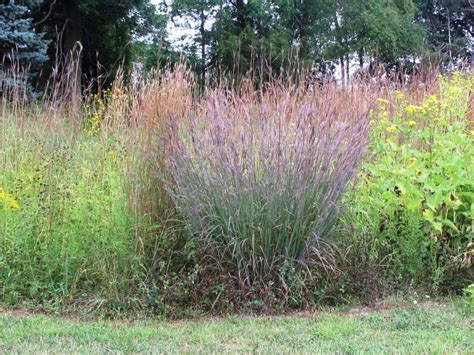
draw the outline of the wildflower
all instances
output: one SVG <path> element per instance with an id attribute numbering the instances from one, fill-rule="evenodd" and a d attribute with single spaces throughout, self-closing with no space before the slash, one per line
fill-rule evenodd
<path id="1" fill-rule="evenodd" d="M 396 126 L 392 125 L 393 126 L 389 126 L 387 129 L 387 132 L 395 132 L 397 130 Z"/>
<path id="2" fill-rule="evenodd" d="M 409 126 L 412 127 L 416 125 L 416 121 L 412 120 L 411 119 L 408 123 Z"/>
<path id="3" fill-rule="evenodd" d="M 429 98 L 429 100 L 432 104 L 437 105 L 438 103 L 438 99 L 435 95 L 431 95 Z"/>
<path id="4" fill-rule="evenodd" d="M 409 105 L 406 107 L 406 111 L 407 113 L 412 115 L 413 114 L 420 110 L 420 107 L 413 105 Z"/>
<path id="5" fill-rule="evenodd" d="M 380 105 L 382 104 L 386 105 L 390 103 L 389 102 L 387 99 L 382 98 L 378 98 L 376 101 L 376 104 Z"/>
<path id="6" fill-rule="evenodd" d="M 402 100 L 404 97 L 404 93 L 402 91 L 398 90 L 395 93 L 396 99 L 398 100 Z"/>
<path id="7" fill-rule="evenodd" d="M 410 168 L 414 166 L 417 162 L 417 158 L 413 157 L 409 159 L 409 163 L 408 168 Z"/>
<path id="8" fill-rule="evenodd" d="M 8 211 L 6 210 L 18 211 L 20 210 L 20 206 L 18 202 L 12 195 L 7 193 L 1 188 L 0 189 L 0 210 Z"/>
<path id="9" fill-rule="evenodd" d="M 110 150 L 109 152 L 108 150 L 108 154 L 112 159 L 116 159 L 118 157 L 118 153 L 114 150 Z"/>

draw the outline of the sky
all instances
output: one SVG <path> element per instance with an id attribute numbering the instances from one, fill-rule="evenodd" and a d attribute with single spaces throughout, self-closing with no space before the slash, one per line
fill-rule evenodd
<path id="1" fill-rule="evenodd" d="M 177 18 L 174 22 L 170 21 L 167 26 L 167 40 L 177 49 L 184 47 L 184 46 L 192 44 L 192 39 L 197 35 L 197 31 L 192 28 L 185 23 L 190 21 L 182 18 Z M 164 0 L 151 0 L 152 4 L 158 5 Z M 165 0 L 167 4 L 171 4 L 171 0 Z"/>

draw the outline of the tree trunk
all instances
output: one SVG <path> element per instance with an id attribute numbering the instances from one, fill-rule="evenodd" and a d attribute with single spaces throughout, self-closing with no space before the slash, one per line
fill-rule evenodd
<path id="1" fill-rule="evenodd" d="M 78 0 L 65 0 L 63 2 L 66 15 L 66 20 L 63 37 L 63 51 L 66 62 L 68 77 L 68 85 L 73 103 L 73 108 L 74 112 L 80 103 L 82 68 L 82 36 L 81 13 Z"/>
<path id="2" fill-rule="evenodd" d="M 205 21 L 206 19 L 204 11 L 203 6 L 201 7 L 200 16 L 200 25 L 201 47 L 201 81 L 200 86 L 202 94 L 204 91 L 206 75 L 206 68 L 205 47 Z"/>
<path id="3" fill-rule="evenodd" d="M 64 0 L 64 5 L 67 18 L 64 32 L 63 43 L 63 49 L 66 56 L 73 57 L 70 59 L 80 59 L 79 53 L 77 53 L 77 49 L 79 49 L 82 42 L 82 34 L 81 17 L 81 13 L 79 8 L 79 4 L 77 0 Z"/>
<path id="4" fill-rule="evenodd" d="M 344 56 L 341 56 L 340 59 L 341 78 L 342 87 L 343 86 L 345 86 L 345 71 L 344 60 Z"/>
<path id="5" fill-rule="evenodd" d="M 346 80 L 348 86 L 350 83 L 350 59 L 348 53 L 346 56 Z"/>
<path id="6" fill-rule="evenodd" d="M 308 57 L 309 53 L 309 17 L 307 1 L 303 1 L 303 7 L 301 13 L 299 24 L 300 46 L 300 57 L 303 61 Z"/>
<path id="7" fill-rule="evenodd" d="M 450 65 L 452 62 L 452 49 L 451 30 L 451 21 L 450 17 L 451 15 L 449 9 L 450 8 L 446 8 L 447 12 L 447 16 L 448 34 L 448 45 L 449 61 Z"/>
<path id="8" fill-rule="evenodd" d="M 243 30 L 246 26 L 247 18 L 246 9 L 246 5 L 244 0 L 236 0 L 235 5 L 237 22 L 238 26 Z"/>

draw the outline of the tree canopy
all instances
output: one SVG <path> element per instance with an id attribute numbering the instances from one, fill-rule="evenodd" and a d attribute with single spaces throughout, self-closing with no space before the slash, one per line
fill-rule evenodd
<path id="1" fill-rule="evenodd" d="M 12 1 L 3 0 L 0 10 L 0 49 L 4 59 L 7 53 L 16 53 L 23 63 L 30 65 L 33 71 L 51 67 L 57 58 L 67 58 L 75 48 L 81 48 L 80 65 L 82 76 L 96 77 L 105 72 L 110 79 L 119 66 L 130 70 L 132 62 L 141 63 L 141 67 L 147 69 L 184 58 L 193 66 L 203 85 L 210 76 L 223 74 L 238 75 L 261 66 L 278 74 L 292 63 L 309 67 L 321 64 L 318 68 L 333 68 L 337 65 L 342 76 L 349 77 L 349 66 L 357 63 L 361 68 L 372 63 L 383 64 L 390 68 L 396 68 L 409 58 L 419 60 L 431 52 L 451 63 L 470 56 L 473 51 L 474 24 L 474 6 L 471 0 L 206 0 L 162 0 L 153 4 L 150 0 L 35 0 Z M 170 23 L 187 27 L 189 36 L 186 47 L 177 47 L 174 43 L 177 39 L 170 29 Z"/>

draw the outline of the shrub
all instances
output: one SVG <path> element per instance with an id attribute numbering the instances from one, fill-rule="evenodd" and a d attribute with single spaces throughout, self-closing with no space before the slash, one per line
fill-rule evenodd
<path id="1" fill-rule="evenodd" d="M 171 192 L 179 214 L 194 245 L 216 261 L 220 268 L 238 276 L 242 282 L 250 284 L 267 276 L 286 260 L 305 262 L 318 247 L 318 243 L 326 237 L 338 215 L 340 199 L 356 169 L 367 142 L 368 117 L 362 106 L 349 107 L 346 102 L 357 103 L 356 92 L 346 92 L 328 84 L 324 91 L 310 91 L 275 85 L 262 93 L 244 89 L 240 95 L 226 96 L 221 92 L 212 93 L 201 111 L 186 124 L 180 126 L 175 144 L 174 153 L 167 163 L 174 182 Z"/>
<path id="2" fill-rule="evenodd" d="M 410 102 L 411 96 L 399 91 L 392 100 L 381 99 L 377 101 L 378 109 L 373 112 L 372 142 L 366 160 L 361 169 L 359 183 L 350 198 L 355 238 L 365 237 L 366 248 L 359 246 L 355 253 L 367 248 L 369 263 L 383 265 L 384 273 L 389 276 L 388 282 L 416 286 L 424 285 L 436 289 L 443 285 L 457 288 L 465 286 L 462 270 L 467 270 L 472 264 L 473 247 L 474 175 L 472 160 L 474 153 L 473 137 L 469 121 L 466 116 L 469 93 L 473 84 L 473 78 L 458 73 L 449 78 L 439 78 L 439 91 L 427 95 L 419 102 Z"/>
<path id="3" fill-rule="evenodd" d="M 468 304 L 471 309 L 474 310 L 474 284 L 470 284 L 467 288 L 464 289 L 464 291 L 467 301 Z"/>

